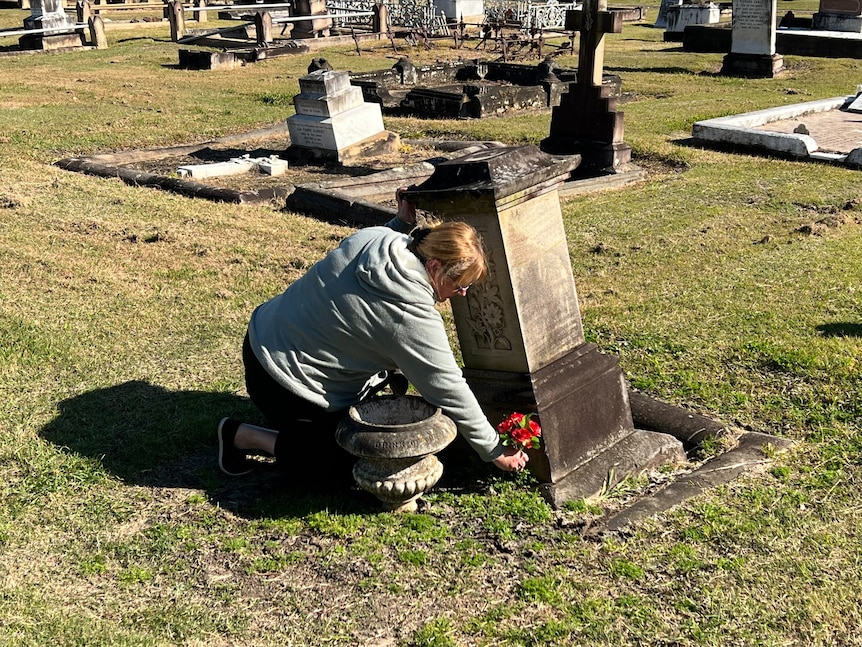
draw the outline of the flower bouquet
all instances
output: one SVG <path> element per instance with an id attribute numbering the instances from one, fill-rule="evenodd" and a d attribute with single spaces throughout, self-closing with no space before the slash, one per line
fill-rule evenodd
<path id="1" fill-rule="evenodd" d="M 541 427 L 533 418 L 533 414 L 523 414 L 515 412 L 506 417 L 502 422 L 497 425 L 497 430 L 504 446 L 510 446 L 519 450 L 530 449 L 536 449 L 540 447 Z"/>

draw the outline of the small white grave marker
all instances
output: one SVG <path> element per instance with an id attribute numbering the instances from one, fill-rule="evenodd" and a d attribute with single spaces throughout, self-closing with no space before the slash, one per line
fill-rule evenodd
<path id="1" fill-rule="evenodd" d="M 252 158 L 248 155 L 237 158 L 233 158 L 227 161 L 209 164 L 187 165 L 179 167 L 177 172 L 180 177 L 190 177 L 198 179 L 236 175 L 249 172 L 255 168 L 259 168 L 263 172 L 271 176 L 279 176 L 284 174 L 288 167 L 288 162 L 274 155 L 268 157 Z"/>

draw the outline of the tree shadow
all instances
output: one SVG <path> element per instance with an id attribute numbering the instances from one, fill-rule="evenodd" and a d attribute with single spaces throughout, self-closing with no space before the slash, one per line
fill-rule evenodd
<path id="1" fill-rule="evenodd" d="M 823 337 L 862 337 L 862 323 L 852 322 L 834 322 L 819 325 L 815 328 Z"/>
<path id="2" fill-rule="evenodd" d="M 380 512 L 380 504 L 369 493 L 342 484 L 329 487 L 291 482 L 288 473 L 270 460 L 262 460 L 251 474 L 231 478 L 221 472 L 217 463 L 217 424 L 222 417 L 229 416 L 264 425 L 261 415 L 249 399 L 223 392 L 191 391 L 173 391 L 145 381 L 130 381 L 77 395 L 59 402 L 57 416 L 42 428 L 40 436 L 53 444 L 99 462 L 106 471 L 128 484 L 157 488 L 184 488 L 202 490 L 210 501 L 244 518 L 281 517 L 303 517 L 320 509 L 339 514 L 363 514 Z M 456 444 L 445 460 L 447 476 L 439 485 L 452 490 L 464 491 L 482 487 L 479 481 L 483 472 Z M 314 451 L 313 443 L 297 449 L 300 461 L 304 451 Z"/>

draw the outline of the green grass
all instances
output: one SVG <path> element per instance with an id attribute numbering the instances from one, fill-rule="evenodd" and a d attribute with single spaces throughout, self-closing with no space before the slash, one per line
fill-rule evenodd
<path id="1" fill-rule="evenodd" d="M 785 56 L 789 72 L 776 80 L 720 78 L 721 55 L 685 53 L 649 25 L 625 25 L 622 35 L 609 36 L 605 64 L 623 80 L 626 139 L 651 178 L 632 187 L 564 200 L 564 220 L 587 338 L 619 357 L 628 381 L 652 394 L 735 425 L 795 439 L 799 446 L 763 471 L 691 501 L 620 536 L 583 538 L 598 516 L 644 486 L 636 478 L 596 499 L 551 510 L 524 475 L 512 479 L 478 470 L 467 488 L 437 489 L 417 515 L 384 515 L 365 494 L 336 496 L 289 490 L 270 466 L 243 480 L 223 478 L 215 464 L 214 428 L 222 415 L 259 416 L 244 396 L 240 344 L 251 309 L 295 279 L 352 229 L 265 207 L 216 204 L 59 170 L 52 162 L 70 156 L 203 141 L 278 122 L 288 116 L 309 56 L 271 59 L 225 73 L 176 70 L 177 50 L 165 28 L 108 31 L 108 50 L 2 58 L 0 69 L 0 490 L 0 645 L 679 645 L 850 645 L 859 643 L 860 467 L 862 262 L 858 171 L 706 150 L 688 144 L 692 124 L 701 118 L 854 92 L 859 61 Z M 548 114 L 471 121 L 385 118 L 401 136 L 483 139 L 535 144 L 548 134 Z M 337 69 L 372 70 L 393 65 L 390 47 L 356 54 L 351 46 L 324 53 Z M 450 51 L 448 44 L 409 52 L 419 62 L 475 53 Z M 778 14 L 816 12 L 815 0 L 781 0 Z M 18 27 L 26 11 L 0 11 L 0 25 Z M 842 216 L 840 226 L 804 229 L 825 217 Z"/>

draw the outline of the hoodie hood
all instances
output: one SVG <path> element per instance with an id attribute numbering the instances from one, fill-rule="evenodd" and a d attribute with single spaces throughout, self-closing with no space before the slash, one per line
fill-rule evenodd
<path id="1" fill-rule="evenodd" d="M 353 236 L 353 243 L 363 245 L 357 256 L 355 273 L 360 285 L 376 298 L 407 304 L 431 304 L 435 302 L 434 293 L 426 269 L 418 257 L 408 249 L 409 236 L 395 232 L 385 227 L 365 228 Z"/>

